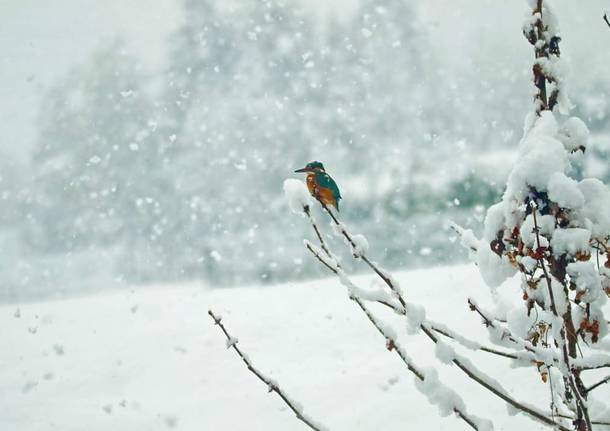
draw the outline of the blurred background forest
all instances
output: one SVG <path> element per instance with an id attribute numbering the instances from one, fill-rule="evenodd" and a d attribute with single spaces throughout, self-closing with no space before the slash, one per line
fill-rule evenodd
<path id="1" fill-rule="evenodd" d="M 16 35 L 2 39 L 13 48 L 2 57 L 3 93 L 18 98 L 9 87 L 30 86 L 37 95 L 29 105 L 4 106 L 4 114 L 16 108 L 35 112 L 35 125 L 29 142 L 6 114 L 0 150 L 0 300 L 19 300 L 84 292 L 118 285 L 200 280 L 212 286 L 259 284 L 322 276 L 322 269 L 304 253 L 301 239 L 309 234 L 306 225 L 289 213 L 282 192 L 282 181 L 310 160 L 322 160 L 343 191 L 342 216 L 352 229 L 373 239 L 371 254 L 390 269 L 459 262 L 467 258 L 446 226 L 449 219 L 478 230 L 486 207 L 499 197 L 520 138 L 524 116 L 530 105 L 530 47 L 519 31 L 524 8 L 520 3 L 484 1 L 484 8 L 473 8 L 464 2 L 354 1 L 321 14 L 312 4 L 293 1 L 226 2 L 211 0 L 184 0 L 175 6 L 175 18 L 163 31 L 162 58 L 156 67 L 145 66 L 146 47 L 132 45 L 129 34 L 111 31 L 95 40 L 95 48 L 71 61 L 51 56 L 50 60 L 69 64 L 48 83 L 38 83 L 37 71 L 12 65 L 31 41 Z M 554 1 L 564 32 L 563 51 L 572 64 L 570 93 L 572 102 L 591 130 L 593 141 L 586 158 L 584 175 L 595 175 L 610 183 L 610 147 L 608 51 L 599 55 L 599 47 L 608 46 L 610 31 L 602 21 L 602 1 L 576 5 Z M 595 67 L 587 62 L 605 62 Z"/>

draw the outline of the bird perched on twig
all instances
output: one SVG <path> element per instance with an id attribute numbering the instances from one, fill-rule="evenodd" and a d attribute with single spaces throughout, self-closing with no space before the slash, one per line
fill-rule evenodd
<path id="1" fill-rule="evenodd" d="M 339 189 L 336 183 L 326 172 L 322 162 L 314 161 L 307 164 L 304 168 L 298 169 L 294 172 L 299 173 L 303 172 L 308 174 L 306 178 L 306 184 L 312 196 L 325 205 L 331 205 L 339 212 L 339 203 L 341 196 Z"/>

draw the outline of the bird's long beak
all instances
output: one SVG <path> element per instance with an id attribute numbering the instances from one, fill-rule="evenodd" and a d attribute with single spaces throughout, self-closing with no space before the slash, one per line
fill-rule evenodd
<path id="1" fill-rule="evenodd" d="M 302 169 L 298 169 L 294 171 L 296 173 L 307 172 L 307 168 L 300 168 Z"/>

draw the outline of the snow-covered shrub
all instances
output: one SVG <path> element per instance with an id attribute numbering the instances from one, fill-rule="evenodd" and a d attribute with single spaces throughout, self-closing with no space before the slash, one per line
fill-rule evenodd
<path id="1" fill-rule="evenodd" d="M 535 49 L 536 57 L 533 68 L 535 89 L 535 111 L 527 116 L 517 160 L 509 176 L 502 200 L 488 209 L 485 220 L 483 238 L 478 242 L 468 235 L 468 245 L 486 283 L 494 288 L 516 273 L 520 274 L 523 309 L 510 313 L 509 320 L 527 322 L 523 336 L 536 350 L 536 363 L 545 381 L 548 369 L 552 367 L 561 374 L 561 380 L 549 385 L 554 386 L 553 414 L 568 413 L 576 430 L 592 430 L 587 391 L 580 374 L 588 367 L 587 355 L 592 353 L 586 346 L 594 345 L 607 335 L 607 321 L 601 309 L 610 294 L 610 189 L 598 180 L 589 178 L 578 181 L 575 177 L 576 167 L 586 149 L 589 134 L 586 126 L 580 119 L 566 115 L 570 107 L 565 90 L 559 50 L 558 26 L 547 3 L 531 1 L 533 12 L 524 25 L 524 33 Z"/>

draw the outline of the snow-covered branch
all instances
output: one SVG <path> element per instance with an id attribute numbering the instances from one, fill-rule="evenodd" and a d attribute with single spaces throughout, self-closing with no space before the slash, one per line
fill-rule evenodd
<path id="1" fill-rule="evenodd" d="M 521 359 L 520 357 L 513 353 L 501 351 L 496 349 L 481 345 L 480 343 L 471 340 L 457 333 L 445 325 L 440 323 L 428 320 L 428 324 L 432 330 L 448 338 L 453 340 L 464 347 L 470 350 L 477 350 L 489 353 L 510 359 L 517 360 Z"/>
<path id="2" fill-rule="evenodd" d="M 585 360 L 581 360 L 577 359 L 573 361 L 574 369 L 581 371 L 594 370 L 605 368 L 610 368 L 610 363 L 607 358 L 607 355 L 604 355 L 604 360 L 597 362 L 592 362 L 586 358 Z"/>
<path id="3" fill-rule="evenodd" d="M 454 222 L 449 222 L 449 227 L 457 234 L 460 239 L 461 244 L 471 252 L 476 254 L 478 250 L 478 245 L 479 241 L 474 235 L 471 230 L 465 229 Z"/>
<path id="4" fill-rule="evenodd" d="M 563 113 L 569 109 L 569 103 L 564 91 L 564 76 L 559 59 L 560 55 L 559 45 L 561 38 L 558 33 L 558 27 L 548 4 L 542 0 L 532 0 L 532 13 L 523 26 L 523 32 L 526 38 L 534 48 L 536 59 L 532 68 L 536 90 L 535 102 L 536 108 L 536 114 L 540 115 L 543 110 L 553 110 L 558 103 Z"/>
<path id="5" fill-rule="evenodd" d="M 398 342 L 393 332 L 379 321 L 357 296 L 352 298 L 381 335 L 385 337 L 386 343 L 386 348 L 390 351 L 395 351 L 407 367 L 421 383 L 417 387 L 428 399 L 430 403 L 438 407 L 441 416 L 445 416 L 452 412 L 469 425 L 472 429 L 480 431 L 489 431 L 493 430 L 492 422 L 479 418 L 467 412 L 465 404 L 459 395 L 454 391 L 440 382 L 434 370 L 426 370 L 418 368 L 413 362 L 404 349 Z"/>
<path id="6" fill-rule="evenodd" d="M 481 345 L 477 342 L 470 340 L 454 331 L 443 324 L 436 322 L 428 321 L 431 329 L 446 337 L 451 339 L 463 346 L 471 350 L 479 350 L 499 356 L 515 360 L 523 359 L 512 353 L 505 352 L 485 346 Z M 323 256 L 319 249 L 311 244 L 309 241 L 305 241 L 305 246 L 319 262 L 336 275 L 340 276 L 338 268 L 335 267 L 335 262 L 329 262 L 330 253 L 319 232 L 316 222 L 310 218 L 311 222 L 327 255 Z M 376 298 L 374 301 L 391 309 L 398 314 L 405 315 L 406 313 L 405 309 L 396 304 L 394 304 L 387 300 Z"/>
<path id="7" fill-rule="evenodd" d="M 428 321 L 431 329 L 440 334 L 455 341 L 466 348 L 473 350 L 477 350 L 514 360 L 520 360 L 521 358 L 515 354 L 501 351 L 493 348 L 481 345 L 477 342 L 470 340 L 454 331 L 442 323 Z M 338 269 L 323 256 L 320 250 L 307 241 L 305 241 L 305 246 L 313 255 L 321 263 L 336 275 L 339 275 Z M 394 304 L 387 300 L 377 298 L 374 301 L 391 309 L 398 314 L 405 315 L 406 313 L 405 309 L 396 304 Z M 319 229 L 314 221 L 311 221 L 317 234 Z M 324 244 L 325 249 L 328 251 L 328 247 Z"/>
<path id="8" fill-rule="evenodd" d="M 585 421 L 588 430 L 592 430 L 592 426 L 586 401 L 587 392 L 578 374 L 572 372 L 571 356 L 576 357 L 575 352 L 569 352 L 569 347 L 574 348 L 576 342 L 568 340 L 568 337 L 576 338 L 572 317 L 571 306 L 568 295 L 567 288 L 564 287 L 564 293 L 567 300 L 564 306 L 565 310 L 561 316 L 558 310 L 551 278 L 545 264 L 544 253 L 536 253 L 535 258 L 542 269 L 548 290 L 550 302 L 550 308 L 557 322 L 562 322 L 559 337 L 555 336 L 555 340 L 559 345 L 562 355 L 563 364 L 566 370 L 571 370 L 564 374 L 564 379 L 569 385 L 573 395 L 576 401 L 579 418 Z M 537 204 L 533 201 L 529 204 L 532 208 L 533 229 L 536 239 L 537 250 L 543 250 L 540 238 L 540 226 L 538 225 L 536 213 L 538 212 Z M 566 396 L 566 403 L 570 398 Z"/>
<path id="9" fill-rule="evenodd" d="M 359 296 L 359 298 L 378 303 L 391 309 L 398 314 L 405 314 L 405 310 L 398 304 L 393 303 L 391 299 L 381 291 L 366 291 L 358 287 L 348 280 L 346 275 L 332 255 L 322 253 L 322 250 L 306 240 L 304 244 L 316 259 L 341 279 L 344 284 L 348 284 L 350 290 Z"/>
<path id="10" fill-rule="evenodd" d="M 393 293 L 399 301 L 402 307 L 405 308 L 406 304 L 402 296 L 400 287 L 397 281 L 392 278 L 390 274 L 389 274 L 366 256 L 368 244 L 365 238 L 360 235 L 358 239 L 347 230 L 346 226 L 342 224 L 332 210 L 325 204 L 321 202 L 319 202 L 327 213 L 328 213 L 336 227 L 336 232 L 343 236 L 351 248 L 352 254 L 354 258 L 362 260 L 380 277 Z"/>
<path id="11" fill-rule="evenodd" d="M 553 426 L 562 431 L 569 431 L 569 429 L 550 418 L 544 413 L 534 407 L 522 402 L 516 400 L 495 380 L 486 375 L 479 370 L 466 358 L 458 354 L 454 351 L 449 351 L 449 354 L 443 346 L 442 353 L 439 353 L 439 349 L 436 350 L 439 359 L 452 362 L 470 378 L 501 399 L 516 409 L 537 420 L 547 425 Z M 425 334 L 438 346 L 439 340 L 425 323 L 422 323 L 420 327 Z"/>
<path id="12" fill-rule="evenodd" d="M 534 345 L 529 341 L 521 338 L 514 334 L 505 326 L 497 318 L 487 311 L 481 308 L 472 298 L 468 298 L 468 303 L 470 310 L 476 312 L 481 318 L 483 323 L 490 332 L 491 338 L 495 340 L 502 341 L 506 340 L 513 344 L 518 348 L 530 353 L 533 356 L 525 357 L 533 362 L 540 362 L 544 363 L 548 366 L 558 363 L 558 357 L 551 350 L 538 347 Z M 523 358 L 523 353 L 520 354 L 520 358 Z"/>
<path id="13" fill-rule="evenodd" d="M 422 330 L 427 337 L 438 346 L 443 346 L 442 352 L 451 352 L 450 358 L 443 354 L 445 361 L 454 364 L 474 381 L 513 407 L 534 419 L 563 431 L 568 431 L 568 429 L 550 418 L 544 413 L 531 406 L 516 400 L 497 382 L 487 376 L 479 370 L 467 359 L 456 354 L 452 349 L 448 348 L 439 342 L 439 338 L 434 334 L 432 326 L 425 318 L 425 312 L 418 307 L 406 302 L 398 285 L 391 276 L 366 257 L 366 251 L 361 250 L 354 252 L 358 248 L 354 237 L 329 208 L 322 204 L 324 208 L 331 218 L 339 233 L 343 236 L 350 247 L 354 258 L 364 260 L 386 284 L 403 307 L 410 326 L 413 330 Z M 351 299 L 355 300 L 359 306 L 364 307 L 362 303 L 354 292 L 354 286 L 346 275 L 343 270 L 337 267 L 336 261 L 325 244 L 325 247 L 328 251 L 324 257 L 322 250 L 306 241 L 307 248 L 328 268 L 338 275 L 341 281 L 348 289 Z M 363 310 L 369 319 L 375 319 L 365 306 Z M 309 216 L 310 223 L 315 224 L 315 220 Z M 314 230 L 319 233 L 319 229 L 315 225 Z M 392 348 L 394 341 L 390 339 Z M 302 211 L 306 211 L 305 204 Z"/>
<path id="14" fill-rule="evenodd" d="M 367 295 L 351 281 L 347 275 L 339 265 L 336 259 L 325 242 L 315 220 L 310 214 L 308 206 L 303 205 L 303 210 L 311 224 L 320 242 L 320 248 L 307 241 L 304 242 L 306 247 L 322 264 L 339 277 L 342 284 L 347 288 L 350 299 L 354 301 L 370 322 L 383 337 L 386 341 L 386 349 L 396 352 L 407 368 L 422 383 L 417 386 L 420 391 L 425 394 L 430 402 L 438 407 L 441 415 L 447 415 L 450 411 L 454 413 L 472 428 L 479 431 L 487 431 L 493 429 L 491 422 L 477 417 L 467 412 L 465 404 L 458 394 L 440 382 L 434 370 L 424 370 L 417 366 L 399 343 L 393 330 L 379 320 L 367 307 L 361 298 L 361 295 Z M 373 297 L 367 298 L 387 306 L 399 314 L 406 315 L 406 309 L 397 304 L 393 304 L 388 300 Z M 345 230 L 347 238 L 352 238 L 350 234 Z M 404 304 L 404 298 L 398 297 Z M 327 209 L 330 215 L 334 215 Z"/>
<path id="15" fill-rule="evenodd" d="M 565 90 L 559 48 L 559 27 L 546 0 L 531 0 L 532 11 L 523 28 L 525 36 L 534 47 L 535 59 L 532 70 L 536 88 L 535 115 L 528 114 L 517 160 L 509 176 L 502 201 L 488 208 L 485 220 L 483 239 L 468 241 L 475 244 L 476 252 L 467 244 L 487 284 L 494 288 L 516 273 L 521 273 L 521 295 L 524 302 L 523 312 L 512 315 L 510 324 L 516 328 L 530 328 L 517 335 L 498 323 L 472 301 L 471 308 L 479 314 L 495 339 L 506 340 L 532 354 L 544 381 L 550 380 L 552 416 L 559 417 L 566 416 L 560 409 L 567 408 L 574 428 L 579 431 L 592 431 L 592 426 L 587 399 L 588 391 L 581 379 L 581 371 L 609 367 L 610 361 L 607 355 L 594 353 L 593 347 L 608 334 L 608 323 L 602 308 L 610 291 L 610 255 L 607 244 L 610 233 L 610 190 L 599 180 L 588 178 L 579 181 L 571 177 L 579 160 L 578 155 L 587 148 L 589 132 L 580 118 L 555 116 L 553 112 L 556 106 L 561 114 L 567 114 L 570 107 Z"/>
<path id="16" fill-rule="evenodd" d="M 227 340 L 226 342 L 227 348 L 232 348 L 237 354 L 252 373 L 267 386 L 268 392 L 275 392 L 290 409 L 295 413 L 296 417 L 304 423 L 311 429 L 315 431 L 324 431 L 328 429 L 311 418 L 304 414 L 302 406 L 291 398 L 280 388 L 278 383 L 267 377 L 254 366 L 246 354 L 245 355 L 237 345 L 238 340 L 230 335 L 222 322 L 221 316 L 215 314 L 209 309 L 208 313 L 214 321 L 214 324 L 218 326 L 224 334 Z"/>
<path id="17" fill-rule="evenodd" d="M 558 423 L 544 413 L 531 406 L 514 399 L 499 383 L 488 377 L 474 366 L 468 359 L 461 357 L 453 352 L 453 356 L 449 362 L 453 363 L 469 377 L 474 381 L 516 409 L 524 413 L 532 418 L 548 425 L 554 426 L 561 430 L 569 430 L 562 425 Z M 386 282 L 400 303 L 405 305 L 406 315 L 411 327 L 419 327 L 430 340 L 438 345 L 439 339 L 434 333 L 430 324 L 425 318 L 425 313 L 418 307 L 407 303 L 404 299 L 400 290 L 389 273 L 380 270 L 375 264 L 370 263 L 364 254 L 358 255 L 353 254 L 355 258 L 360 258 L 369 264 L 376 274 L 380 276 L 384 281 L 388 280 L 392 281 L 392 285 Z M 354 248 L 353 236 L 349 232 L 347 228 L 339 221 L 337 217 L 329 208 L 325 207 L 325 209 L 332 219 L 335 225 L 339 227 L 341 234 L 346 238 L 348 243 Z M 409 315 L 409 312 L 417 315 L 415 316 Z"/>

